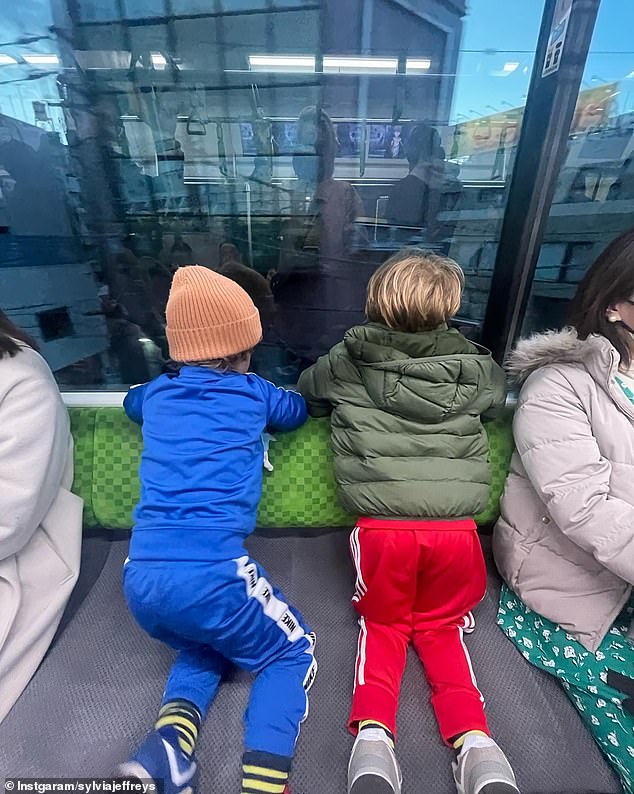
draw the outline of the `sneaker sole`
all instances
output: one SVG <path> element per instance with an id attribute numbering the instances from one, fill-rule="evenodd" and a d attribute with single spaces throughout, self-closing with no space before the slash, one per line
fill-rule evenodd
<path id="1" fill-rule="evenodd" d="M 377 775 L 367 774 L 359 777 L 353 784 L 349 790 L 349 794 L 396 794 L 395 790 L 389 782 L 382 777 Z M 485 794 L 496 794 L 494 793 L 485 792 Z"/>

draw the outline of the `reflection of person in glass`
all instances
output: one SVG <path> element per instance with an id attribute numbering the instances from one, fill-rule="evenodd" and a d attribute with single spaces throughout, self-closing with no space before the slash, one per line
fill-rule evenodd
<path id="1" fill-rule="evenodd" d="M 376 124 L 370 125 L 370 133 L 369 156 L 377 156 L 378 153 L 384 149 L 386 134 L 384 125 Z"/>
<path id="2" fill-rule="evenodd" d="M 295 143 L 295 130 L 293 122 L 273 122 L 272 127 L 274 141 L 277 151 L 282 154 L 291 154 Z"/>
<path id="3" fill-rule="evenodd" d="M 99 292 L 102 310 L 107 326 L 110 342 L 109 351 L 112 361 L 116 364 L 120 383 L 127 384 L 148 381 L 151 376 L 143 343 L 139 341 L 146 336 L 141 328 L 131 320 L 125 307 L 117 301 L 111 297 L 108 286 L 103 286 Z"/>
<path id="4" fill-rule="evenodd" d="M 304 239 L 305 247 L 319 248 L 321 269 L 337 272 L 339 260 L 352 250 L 356 219 L 363 214 L 363 205 L 357 192 L 348 182 L 333 179 L 335 159 L 338 143 L 333 125 L 329 117 L 322 109 L 318 115 L 316 108 L 306 108 L 300 115 L 298 122 L 296 151 L 293 157 L 293 167 L 300 183 L 293 203 L 305 209 L 308 225 Z"/>
<path id="5" fill-rule="evenodd" d="M 264 333 L 268 330 L 271 324 L 273 313 L 273 299 L 270 285 L 266 278 L 254 269 L 244 264 L 239 250 L 233 243 L 223 242 L 219 248 L 219 261 L 218 272 L 240 285 L 249 296 L 259 311 Z"/>
<path id="6" fill-rule="evenodd" d="M 344 157 L 355 156 L 359 154 L 360 150 L 361 131 L 359 125 L 353 123 L 343 122 L 337 125 L 337 137 L 339 142 L 338 155 Z"/>
<path id="7" fill-rule="evenodd" d="M 353 293 L 354 267 L 351 256 L 356 244 L 357 233 L 355 222 L 362 214 L 363 206 L 360 197 L 350 184 L 333 178 L 338 142 L 332 122 L 326 112 L 310 107 L 301 112 L 297 126 L 297 142 L 292 164 L 299 181 L 291 203 L 292 215 L 285 228 L 279 270 L 274 289 L 278 308 L 278 322 L 280 335 L 299 356 L 311 360 L 327 351 L 341 334 L 342 327 L 355 322 L 357 317 L 350 323 L 351 307 L 362 305 Z"/>
<path id="8" fill-rule="evenodd" d="M 424 122 L 414 127 L 406 138 L 404 149 L 410 168 L 409 174 L 394 185 L 390 193 L 387 209 L 387 219 L 392 224 L 420 229 L 426 227 L 428 236 L 433 238 L 435 231 L 436 217 L 440 208 L 440 203 L 445 177 L 445 154 L 438 131 Z"/>
<path id="9" fill-rule="evenodd" d="M 128 319 L 142 330 L 144 337 L 150 337 L 160 349 L 164 347 L 164 328 L 160 315 L 156 313 L 152 292 L 152 284 L 147 261 L 143 262 L 136 235 L 130 234 L 120 241 L 112 237 L 108 242 L 108 259 L 107 274 L 113 300 L 122 306 Z"/>
<path id="10" fill-rule="evenodd" d="M 385 147 L 384 158 L 394 159 L 403 158 L 404 154 L 403 143 L 401 135 L 401 127 L 398 126 L 390 128 Z"/>

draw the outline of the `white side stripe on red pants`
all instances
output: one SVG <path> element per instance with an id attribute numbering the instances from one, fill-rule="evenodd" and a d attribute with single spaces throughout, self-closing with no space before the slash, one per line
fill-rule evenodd
<path id="1" fill-rule="evenodd" d="M 467 663 L 469 668 L 471 679 L 474 687 L 478 693 L 481 701 L 484 706 L 485 703 L 485 699 L 477 684 L 477 682 L 469 653 L 464 641 L 464 630 L 462 627 L 458 627 L 461 645 L 462 645 Z"/>
<path id="2" fill-rule="evenodd" d="M 359 617 L 359 624 L 360 628 L 358 642 L 357 657 L 355 665 L 355 678 L 353 691 L 356 690 L 357 685 L 365 685 L 366 644 L 367 642 L 367 629 L 364 617 Z"/>
<path id="3" fill-rule="evenodd" d="M 366 645 L 367 647 L 367 627 L 364 617 L 359 617 L 359 624 L 360 628 L 358 640 L 357 656 L 355 666 L 355 672 L 354 691 L 358 685 L 361 686 L 365 685 Z M 485 705 L 485 700 L 483 695 L 478 686 L 469 652 L 464 641 L 464 628 L 460 626 L 456 627 L 457 632 L 458 631 L 461 644 L 469 670 L 472 683 L 478 694 L 481 702 Z M 470 621 L 466 615 L 465 623 L 473 621 L 473 616 L 470 614 Z"/>
<path id="4" fill-rule="evenodd" d="M 356 573 L 355 593 L 352 600 L 358 602 L 363 595 L 367 593 L 367 587 L 364 581 L 361 566 L 361 546 L 359 540 L 359 527 L 355 527 L 350 536 L 350 543 L 351 555 L 354 562 Z"/>

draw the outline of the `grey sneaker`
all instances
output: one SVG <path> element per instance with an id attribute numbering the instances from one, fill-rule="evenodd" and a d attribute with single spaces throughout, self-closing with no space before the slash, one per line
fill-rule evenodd
<path id="1" fill-rule="evenodd" d="M 348 794 L 401 794 L 402 776 L 394 751 L 389 740 L 384 731 L 380 729 L 367 728 L 359 732 L 353 747 L 348 768 Z"/>
<path id="2" fill-rule="evenodd" d="M 482 747 L 475 746 L 460 754 L 457 761 L 454 765 L 454 777 L 458 794 L 520 794 L 513 771 L 503 752 L 493 741 L 491 745 Z"/>

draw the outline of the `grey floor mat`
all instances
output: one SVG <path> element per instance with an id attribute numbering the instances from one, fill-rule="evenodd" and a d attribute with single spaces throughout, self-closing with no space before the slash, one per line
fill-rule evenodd
<path id="1" fill-rule="evenodd" d="M 0 776 L 105 776 L 129 753 L 153 722 L 172 656 L 170 650 L 144 636 L 128 614 L 119 583 L 128 543 L 114 542 L 102 574 L 19 701 L 0 727 Z M 316 631 L 319 673 L 311 692 L 310 717 L 302 729 L 293 776 L 293 794 L 344 794 L 346 767 L 351 740 L 345 729 L 356 647 L 356 622 L 349 601 L 352 583 L 345 532 L 313 538 L 255 538 L 249 543 L 253 554 L 268 570 L 272 579 L 303 612 Z M 523 794 L 619 794 L 620 788 L 574 710 L 554 680 L 530 667 L 494 625 L 498 584 L 493 576 L 488 595 L 477 611 L 478 628 L 468 641 L 480 687 L 487 697 L 490 724 L 516 770 Z M 420 665 L 413 655 L 409 658 L 402 689 L 398 749 L 405 779 L 403 794 L 454 794 L 450 770 L 452 754 L 438 738 Z M 228 794 L 238 791 L 243 713 L 249 692 L 249 676 L 238 672 L 223 687 L 203 729 L 199 746 L 202 794 Z"/>

